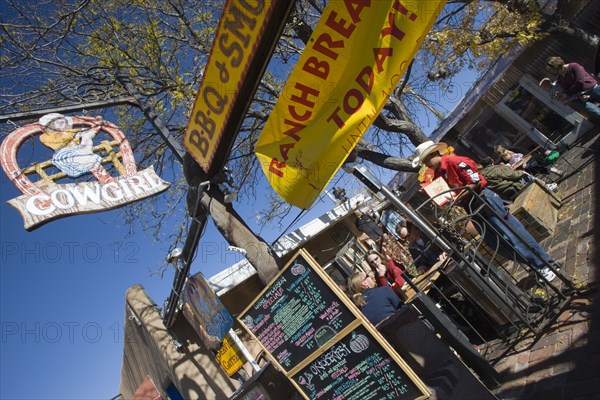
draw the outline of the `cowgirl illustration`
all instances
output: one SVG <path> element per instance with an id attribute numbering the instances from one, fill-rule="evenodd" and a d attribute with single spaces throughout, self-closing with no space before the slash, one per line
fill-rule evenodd
<path id="1" fill-rule="evenodd" d="M 99 123 L 92 127 L 81 129 L 73 129 L 73 118 L 57 113 L 51 113 L 41 117 L 38 122 L 42 127 L 43 132 L 40 136 L 40 141 L 46 146 L 55 151 L 51 161 L 57 168 L 72 178 L 76 178 L 87 173 L 91 173 L 97 178 L 100 183 L 106 183 L 114 180 L 101 165 L 101 157 L 93 153 L 93 139 L 101 129 L 102 123 L 102 119 L 98 118 Z"/>

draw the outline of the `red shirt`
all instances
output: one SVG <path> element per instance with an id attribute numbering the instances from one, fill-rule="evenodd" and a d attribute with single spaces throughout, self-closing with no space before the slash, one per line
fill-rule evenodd
<path id="1" fill-rule="evenodd" d="M 487 185 L 487 180 L 480 174 L 474 161 L 467 157 L 452 155 L 443 155 L 441 158 L 441 163 L 435 171 L 434 178 L 443 177 L 451 188 L 466 186 L 470 184 L 479 184 L 477 193 Z"/>
<path id="2" fill-rule="evenodd" d="M 391 286 L 394 291 L 401 296 L 403 295 L 403 291 L 401 289 L 405 283 L 405 281 L 401 275 L 404 271 L 400 264 L 396 263 L 394 260 L 388 259 L 385 263 L 387 267 L 387 270 L 384 276 L 380 277 L 378 275 L 377 279 L 379 286 Z"/>
<path id="3" fill-rule="evenodd" d="M 567 67 L 564 75 L 558 75 L 556 79 L 557 83 L 562 87 L 565 94 L 571 96 L 578 93 L 595 87 L 597 83 L 595 78 L 589 73 L 578 63 L 570 62 Z"/>

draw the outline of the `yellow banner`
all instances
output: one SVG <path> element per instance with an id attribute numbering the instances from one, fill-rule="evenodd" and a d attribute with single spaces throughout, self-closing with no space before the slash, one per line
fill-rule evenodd
<path id="1" fill-rule="evenodd" d="M 279 0 L 228 0 L 224 8 L 199 90 L 183 140 L 184 146 L 203 169 L 207 172 L 224 134 L 224 129 L 247 73 L 259 40 L 263 34 L 266 22 Z"/>
<path id="2" fill-rule="evenodd" d="M 335 174 L 353 148 L 377 116 L 399 81 L 444 4 L 446 0 L 428 0 L 410 1 L 334 0 L 329 2 L 306 48 L 293 71 L 256 144 L 255 151 L 265 175 L 276 192 L 289 203 L 303 209 L 311 205 Z"/>

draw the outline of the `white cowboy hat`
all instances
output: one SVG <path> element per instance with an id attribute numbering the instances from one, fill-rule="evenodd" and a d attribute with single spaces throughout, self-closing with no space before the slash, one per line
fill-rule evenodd
<path id="1" fill-rule="evenodd" d="M 50 114 L 46 114 L 39 118 L 38 123 L 43 126 L 46 127 L 53 121 L 57 119 L 64 118 L 69 126 L 72 127 L 73 125 L 73 120 L 70 116 L 66 116 L 59 113 L 48 113 Z"/>
<path id="2" fill-rule="evenodd" d="M 432 141 L 426 141 L 417 146 L 415 150 L 416 157 L 412 161 L 412 166 L 415 167 L 419 166 L 420 163 L 422 163 L 423 159 L 433 152 L 443 150 L 447 148 L 447 144 L 443 142 L 435 143 Z"/>

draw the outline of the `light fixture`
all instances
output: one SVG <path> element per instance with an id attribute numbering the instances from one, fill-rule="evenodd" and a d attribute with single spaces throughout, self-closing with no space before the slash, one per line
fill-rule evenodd
<path id="1" fill-rule="evenodd" d="M 346 192 L 344 188 L 338 187 L 334 187 L 333 190 L 333 194 L 336 199 L 343 202 L 347 200 Z"/>
<path id="2" fill-rule="evenodd" d="M 182 249 L 178 247 L 176 247 L 167 254 L 166 261 L 171 264 L 178 270 L 180 270 L 179 263 L 179 259 L 181 258 L 182 254 Z"/>
<path id="3" fill-rule="evenodd" d="M 234 191 L 229 190 L 228 188 L 225 188 L 221 191 L 223 191 L 224 197 L 224 202 L 225 204 L 229 204 L 236 200 L 237 198 L 238 193 Z"/>

